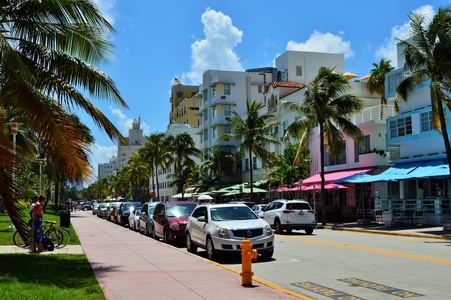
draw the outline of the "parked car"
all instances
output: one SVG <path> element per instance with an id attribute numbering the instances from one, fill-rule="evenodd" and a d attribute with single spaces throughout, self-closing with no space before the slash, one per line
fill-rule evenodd
<path id="1" fill-rule="evenodd" d="M 252 211 L 258 216 L 258 215 L 263 209 L 267 207 L 267 204 L 257 204 L 252 207 Z"/>
<path id="2" fill-rule="evenodd" d="M 92 206 L 92 214 L 95 215 L 97 214 L 98 209 L 100 205 L 99 203 L 94 203 Z"/>
<path id="3" fill-rule="evenodd" d="M 109 203 L 101 203 L 100 202 L 99 207 L 97 211 L 97 217 L 104 218 L 106 218 L 107 214 L 107 210 L 109 205 Z"/>
<path id="4" fill-rule="evenodd" d="M 247 205 L 240 203 L 224 203 L 226 204 L 204 205 L 197 206 L 188 219 L 186 230 L 186 246 L 188 251 L 192 253 L 196 252 L 198 247 L 206 249 L 208 258 L 214 260 L 220 254 L 237 254 L 241 253 L 240 245 L 244 239 L 248 239 L 253 244 L 253 248 L 265 259 L 270 259 L 274 251 L 274 235 L 273 231 L 267 222 L 259 218 Z"/>
<path id="5" fill-rule="evenodd" d="M 255 203 L 250 201 L 231 201 L 228 203 L 235 203 L 233 204 L 240 203 L 247 205 L 250 208 L 252 209 L 255 205 Z"/>
<path id="6" fill-rule="evenodd" d="M 115 217 L 115 222 L 123 226 L 128 225 L 128 218 L 130 214 L 130 209 L 133 208 L 139 207 L 140 209 L 142 205 L 140 202 L 123 202 L 118 206 L 117 213 Z"/>
<path id="7" fill-rule="evenodd" d="M 288 233 L 294 230 L 305 230 L 306 234 L 310 235 L 316 227 L 316 216 L 314 211 L 308 202 L 303 200 L 293 200 L 279 199 L 271 202 L 263 211 L 259 213 L 259 217 L 263 219 L 269 223 L 276 233 L 282 233 L 285 229 Z"/>
<path id="8" fill-rule="evenodd" d="M 138 229 L 139 233 L 143 233 L 149 236 L 153 236 L 152 232 L 153 228 L 153 213 L 157 202 L 145 202 L 141 208 L 141 212 L 139 216 L 139 220 Z"/>
<path id="9" fill-rule="evenodd" d="M 110 202 L 107 208 L 107 211 L 106 220 L 111 221 L 115 220 L 113 219 L 115 215 L 116 212 L 115 209 L 121 202 Z"/>
<path id="10" fill-rule="evenodd" d="M 128 228 L 131 230 L 138 231 L 139 229 L 139 216 L 141 212 L 141 207 L 136 207 L 138 208 L 132 207 L 131 211 L 128 218 Z"/>
<path id="11" fill-rule="evenodd" d="M 155 207 L 153 215 L 153 227 L 152 234 L 155 239 L 163 238 L 165 243 L 177 242 L 175 241 L 184 242 L 185 240 L 185 231 L 188 217 L 197 205 L 197 202 L 179 201 L 181 202 L 159 202 Z"/>

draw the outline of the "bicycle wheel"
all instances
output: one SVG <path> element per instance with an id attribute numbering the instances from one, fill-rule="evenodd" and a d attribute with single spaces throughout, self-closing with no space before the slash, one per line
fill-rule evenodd
<path id="1" fill-rule="evenodd" d="M 69 243 L 70 239 L 70 235 L 68 231 L 62 228 L 53 228 L 49 233 L 50 237 L 51 236 L 54 243 L 55 248 L 62 248 L 66 246 Z"/>
<path id="2" fill-rule="evenodd" d="M 53 242 L 55 248 L 56 247 L 60 247 L 58 246 L 62 244 L 64 238 L 62 233 L 59 231 L 53 228 L 51 229 L 49 229 L 45 234 L 45 236 Z"/>
<path id="3" fill-rule="evenodd" d="M 26 239 L 25 237 L 25 241 L 18 232 L 18 231 L 15 232 L 13 236 L 13 240 L 15 245 L 22 248 L 26 248 L 30 246 L 31 238 L 30 232 L 31 231 L 27 230 L 25 232 Z"/>

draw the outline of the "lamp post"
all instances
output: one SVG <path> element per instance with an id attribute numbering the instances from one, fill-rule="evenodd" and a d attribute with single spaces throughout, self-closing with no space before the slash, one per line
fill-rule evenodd
<path id="1" fill-rule="evenodd" d="M 39 181 L 39 195 L 42 195 L 42 171 L 43 159 L 39 159 L 39 173 L 40 171 L 39 176 L 40 174 Z"/>

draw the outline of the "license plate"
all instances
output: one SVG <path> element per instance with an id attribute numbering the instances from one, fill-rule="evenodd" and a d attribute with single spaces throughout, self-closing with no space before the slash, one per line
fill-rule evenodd
<path id="1" fill-rule="evenodd" d="M 304 213 L 303 212 L 299 212 L 298 215 L 304 215 Z"/>

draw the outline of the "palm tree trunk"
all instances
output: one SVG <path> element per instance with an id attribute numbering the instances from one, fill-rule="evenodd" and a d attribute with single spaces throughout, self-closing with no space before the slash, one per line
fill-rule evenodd
<path id="1" fill-rule="evenodd" d="M 155 168 L 154 166 L 155 174 L 156 184 L 157 194 L 158 199 L 159 197 L 159 187 L 158 172 L 158 167 L 156 161 L 155 163 Z M 153 188 L 154 193 L 155 192 L 155 188 Z"/>
<path id="2" fill-rule="evenodd" d="M 320 133 L 320 166 L 321 188 L 321 199 L 322 221 L 322 225 L 326 225 L 326 198 L 325 181 L 324 170 L 325 160 L 325 156 L 324 149 L 325 151 L 324 142 L 324 132 L 323 123 L 319 123 Z"/>

